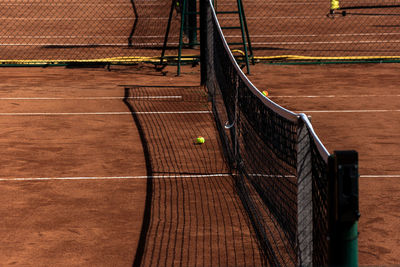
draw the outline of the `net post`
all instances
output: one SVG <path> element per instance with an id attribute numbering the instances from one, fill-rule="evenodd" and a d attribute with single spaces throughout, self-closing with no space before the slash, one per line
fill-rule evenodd
<path id="1" fill-rule="evenodd" d="M 336 266 L 348 266 L 352 267 L 358 266 L 358 220 L 360 216 L 359 210 L 358 183 L 359 176 L 358 169 L 358 152 L 349 150 L 351 151 L 334 151 L 334 154 L 329 157 L 329 231 L 330 239 L 329 264 Z"/>
<path id="2" fill-rule="evenodd" d="M 300 117 L 298 122 L 297 133 L 297 209 L 297 217 L 298 253 L 297 266 L 312 266 L 313 252 L 313 219 L 312 186 L 312 163 L 310 138 L 306 122 Z"/>

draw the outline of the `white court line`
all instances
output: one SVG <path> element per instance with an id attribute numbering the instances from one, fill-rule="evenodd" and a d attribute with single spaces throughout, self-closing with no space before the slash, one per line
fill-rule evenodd
<path id="1" fill-rule="evenodd" d="M 100 47 L 105 46 L 126 47 L 128 43 L 112 43 L 94 44 L 88 43 L 84 44 L 80 43 L 81 44 L 67 43 L 37 43 L 33 44 L 27 43 L 2 43 L 0 46 L 25 46 L 29 47 L 48 46 L 60 47 L 61 48 L 67 46 L 79 47 L 94 46 Z M 154 42 L 155 43 L 145 43 L 135 44 L 136 47 L 144 47 L 154 45 L 162 45 L 162 43 L 158 43 Z M 63 62 L 63 60 L 48 60 L 46 61 L 55 62 Z M 177 45 L 179 43 L 172 42 L 169 44 L 173 45 Z"/>
<path id="2" fill-rule="evenodd" d="M 261 177 L 278 178 L 295 178 L 295 176 L 293 175 L 282 175 L 276 174 L 278 175 L 254 174 L 250 174 L 250 176 Z M 400 178 L 400 175 L 396 174 L 392 175 L 360 175 L 360 178 Z"/>
<path id="3" fill-rule="evenodd" d="M 269 95 L 268 97 L 271 98 L 351 98 L 370 97 L 400 97 L 400 95 L 297 95 L 299 96 L 290 95 L 284 96 L 286 95 L 276 96 Z"/>
<path id="4" fill-rule="evenodd" d="M 301 6 L 313 4 L 320 5 L 321 5 L 321 1 L 307 1 L 306 4 L 304 3 L 306 2 L 295 3 L 297 2 L 289 2 L 291 1 L 285 2 L 276 2 L 274 1 L 272 5 L 274 6 L 277 5 L 291 5 L 289 6 L 296 5 L 303 5 Z M 255 1 L 246 1 L 246 6 L 249 5 L 257 5 L 258 8 L 260 5 L 259 1 L 257 0 L 253 0 Z M 233 3 L 218 3 L 218 6 L 235 6 L 236 8 L 236 3 L 232 2 Z"/>
<path id="5" fill-rule="evenodd" d="M 66 3 L 55 3 L 47 4 L 39 2 L 38 4 L 40 4 L 40 7 L 47 6 L 55 7 L 56 6 L 77 6 L 82 7 L 82 4 L 78 2 L 79 3 L 70 3 L 72 2 Z M 129 4 L 104 4 L 99 3 L 97 4 L 90 4 L 86 3 L 85 2 L 84 7 L 93 6 L 97 7 L 100 6 L 104 6 L 108 7 L 119 6 L 117 7 L 124 6 L 130 7 L 133 5 Z M 1 3 L 0 6 L 16 6 L 30 7 L 33 4 L 29 4 L 29 6 L 28 5 L 26 2 L 26 0 L 19 2 L 18 4 L 17 0 L 16 3 Z"/>
<path id="6" fill-rule="evenodd" d="M 360 175 L 360 178 L 400 178 L 400 175 Z"/>
<path id="7" fill-rule="evenodd" d="M 128 36 L 109 35 L 103 36 L 97 35 L 99 36 L 87 35 L 75 35 L 55 36 L 48 35 L 36 36 L 28 36 L 24 35 L 12 36 L 6 35 L 8 36 L 0 36 L 0 39 L 68 39 L 85 38 L 89 38 L 93 39 L 98 38 L 96 39 L 115 38 L 127 38 Z M 142 36 L 136 35 L 132 37 L 136 39 L 139 38 L 160 38 L 160 37 L 164 38 L 164 36 L 160 35 L 156 35 Z"/>
<path id="8" fill-rule="evenodd" d="M 252 42 L 252 44 L 263 45 L 298 45 L 317 44 L 352 44 L 356 43 L 358 44 L 362 44 L 387 43 L 400 43 L 400 40 L 386 40 L 384 41 L 377 40 L 373 41 L 356 41 L 358 42 L 352 41 L 317 41 L 305 42 L 307 41 L 301 42 Z"/>
<path id="9" fill-rule="evenodd" d="M 30 47 L 43 46 L 53 46 L 57 47 L 73 46 L 77 47 L 82 46 L 96 46 L 100 47 L 105 46 L 114 46 L 118 47 L 122 46 L 124 47 L 128 45 L 125 43 L 113 43 L 91 44 L 89 43 L 85 44 L 63 43 L 42 43 L 38 44 L 38 43 L 34 44 L 26 43 L 2 43 L 0 46 L 26 46 Z M 254 45 L 299 45 L 320 44 L 354 44 L 354 41 L 315 41 L 307 42 L 253 42 Z M 400 40 L 387 40 L 383 41 L 378 40 L 374 41 L 357 41 L 357 44 L 373 44 L 400 43 Z M 161 43 L 141 43 L 136 46 L 143 46 L 158 45 Z M 175 45 L 176 43 L 170 43 Z M 61 62 L 62 60 L 57 60 Z"/>
<path id="10" fill-rule="evenodd" d="M 254 16 L 248 17 L 246 16 L 247 21 L 252 20 L 260 20 L 262 19 L 267 20 L 286 19 L 315 19 L 317 18 L 326 20 L 326 15 L 322 15 L 320 12 L 319 15 L 315 15 L 293 16 L 271 16 L 266 19 L 264 18 L 266 17 L 258 16 Z M 220 21 L 225 20 L 229 20 L 236 19 L 236 17 L 230 16 L 225 16 L 220 18 Z M 396 15 L 398 14 L 394 14 L 392 15 Z"/>
<path id="11" fill-rule="evenodd" d="M 24 43 L 4 43 L 0 45 L 1 46 L 27 46 L 31 47 L 40 46 L 60 46 L 58 47 L 72 46 L 76 47 L 83 46 L 96 46 L 100 47 L 105 46 L 125 46 L 126 48 L 127 44 L 125 43 L 108 43 L 98 44 L 88 43 L 84 44 L 64 43 L 38 43 L 34 44 Z M 62 62 L 64 60 L 47 60 L 50 61 L 58 61 Z M 148 45 L 150 45 L 154 43 L 149 43 Z M 140 44 L 142 45 L 146 45 L 146 44 Z"/>
<path id="12" fill-rule="evenodd" d="M 79 112 L 73 113 L 75 112 L 65 113 L 50 113 L 52 112 L 44 113 L 46 112 L 38 113 L 0 113 L 0 116 L 64 116 L 85 115 L 129 115 L 136 114 L 140 115 L 155 114 L 206 114 L 213 113 L 210 111 L 172 111 L 168 112 L 116 112 Z"/>
<path id="13" fill-rule="evenodd" d="M 6 178 L 0 178 L 0 181 L 38 181 L 61 180 L 112 180 L 135 179 L 169 179 L 192 178 L 200 178 L 223 177 L 228 177 L 232 174 L 222 173 L 217 173 L 215 174 L 208 174 L 200 175 L 202 174 L 194 175 L 166 175 L 144 176 L 117 176 L 95 177 L 97 176 L 91 177 L 38 177 Z M 400 178 L 400 175 L 360 175 L 360 178 Z"/>
<path id="14" fill-rule="evenodd" d="M 328 37 L 335 37 L 356 36 L 377 36 L 377 35 L 381 36 L 400 35 L 400 33 L 349 33 L 345 34 L 303 34 L 305 35 L 299 34 L 276 34 L 274 35 L 270 34 L 262 35 L 264 34 L 258 35 L 252 35 L 252 38 L 264 38 L 269 37 L 267 38 L 282 37 L 323 37 L 321 36 Z M 234 37 L 241 38 L 241 36 L 239 35 L 228 35 L 225 37 Z"/>
<path id="15" fill-rule="evenodd" d="M 166 175 L 144 176 L 118 176 L 96 177 L 37 177 L 15 178 L 0 178 L 0 181 L 38 181 L 59 180 L 109 180 L 132 179 L 164 179 L 195 178 L 199 178 L 222 177 L 226 177 L 231 176 L 230 174 L 218 173 L 217 174 L 193 175 Z"/>
<path id="16" fill-rule="evenodd" d="M 400 33 L 353 33 L 351 34 L 323 34 L 319 35 L 311 34 L 300 35 L 294 34 L 287 34 L 265 35 L 253 35 L 252 38 L 271 38 L 294 37 L 322 37 L 320 36 L 331 37 L 360 36 L 381 36 L 400 35 Z M 87 38 L 95 38 L 99 39 L 110 38 L 126 38 L 129 37 L 124 35 L 120 36 L 108 35 L 104 36 L 82 35 L 72 35 L 58 36 L 60 35 L 54 36 L 47 35 L 39 36 L 26 36 L 22 35 L 16 36 L 11 36 L 8 35 L 4 36 L 0 36 L 0 38 L 7 39 L 37 39 L 64 39 Z M 161 35 L 144 36 L 135 35 L 134 38 L 154 38 L 165 37 Z M 241 38 L 241 35 L 228 35 L 225 37 L 232 38 Z"/>
<path id="17" fill-rule="evenodd" d="M 133 99 L 182 99 L 182 96 L 145 96 L 141 97 L 8 97 L 0 98 L 0 100 L 112 100 Z"/>
<path id="18" fill-rule="evenodd" d="M 393 109 L 395 110 L 317 110 L 299 111 L 294 111 L 297 113 L 373 113 L 392 112 L 400 112 L 400 110 L 399 110 Z"/>
<path id="19" fill-rule="evenodd" d="M 75 17 L 77 18 L 69 17 L 62 17 L 44 18 L 40 18 L 36 17 L 38 18 L 0 18 L 0 20 L 23 21 L 59 21 L 57 22 L 66 21 L 80 21 L 84 22 L 91 21 L 108 21 L 121 20 L 125 20 L 134 21 L 136 17 L 109 17 L 99 18 L 95 18 Z M 141 17 L 139 18 L 141 21 L 146 20 L 168 20 L 168 17 Z M 302 18 L 304 17 L 299 17 Z"/>
<path id="20" fill-rule="evenodd" d="M 71 17 L 57 17 L 47 18 L 31 17 L 27 18 L 17 17 L 15 18 L 0 18 L 0 20 L 10 20 L 14 21 L 23 20 L 33 21 L 37 20 L 44 21 L 50 21 L 54 20 L 59 21 L 78 21 L 76 20 L 83 21 L 98 21 L 117 20 L 133 20 L 136 18 L 132 17 L 109 17 L 99 18 Z M 169 18 L 165 18 L 165 20 L 167 19 Z"/>

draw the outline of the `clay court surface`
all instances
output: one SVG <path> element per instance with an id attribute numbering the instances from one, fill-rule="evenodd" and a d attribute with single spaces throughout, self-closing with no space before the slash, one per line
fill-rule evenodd
<path id="1" fill-rule="evenodd" d="M 227 172 L 210 114 L 195 114 L 195 127 L 187 127 L 182 115 L 152 114 L 140 115 L 141 130 L 131 112 L 169 111 L 175 108 L 208 111 L 207 104 L 202 102 L 201 90 L 191 93 L 179 86 L 197 86 L 199 82 L 199 68 L 184 67 L 182 77 L 175 77 L 175 68 L 169 66 L 164 74 L 144 66 L 125 67 L 75 69 L 59 67 L 47 68 L 0 68 L 0 80 L 1 166 L 0 170 L 2 223 L 0 228 L 1 244 L 0 262 L 5 265 L 112 266 L 130 266 L 140 253 L 142 265 L 185 265 L 212 266 L 259 265 L 261 261 L 252 232 L 245 222 L 243 209 L 233 191 L 232 180 L 223 174 Z M 400 66 L 396 64 L 281 66 L 258 64 L 252 68 L 253 74 L 249 77 L 260 90 L 268 89 L 271 99 L 294 111 L 304 111 L 311 116 L 315 130 L 329 150 L 354 149 L 359 152 L 360 186 L 359 259 L 360 265 L 400 265 L 400 240 L 398 225 L 400 215 L 399 180 L 400 135 L 399 76 Z M 150 91 L 144 87 L 134 96 L 181 96 L 189 100 L 181 106 L 168 98 L 157 102 L 144 100 L 132 110 L 125 100 L 127 90 L 134 84 L 158 89 Z M 149 170 L 153 177 L 153 216 L 144 221 Z M 144 223 L 148 225 L 148 236 L 142 250 L 137 248 Z M 199 131 L 209 140 L 204 146 L 193 145 L 193 139 Z M 207 169 L 206 177 L 171 173 L 178 169 L 191 174 Z M 190 165 L 179 166 L 179 158 L 187 158 Z M 143 136 L 155 138 L 148 140 L 147 146 L 143 146 Z M 203 155 L 196 164 L 192 155 Z M 173 133 L 175 140 L 164 140 Z M 156 129 L 149 127 L 157 122 L 160 126 Z M 175 89 L 158 86 L 173 85 Z"/>
<path id="2" fill-rule="evenodd" d="M 90 68 L 0 68 L 0 200 L 1 227 L 0 265 L 31 266 L 201 266 L 259 266 L 263 264 L 262 256 L 240 200 L 234 192 L 234 183 L 224 160 L 221 145 L 215 130 L 205 89 L 199 87 L 199 67 L 184 67 L 182 77 L 176 77 L 174 66 L 159 72 L 148 66 L 141 65 L 132 67 Z M 311 115 L 315 130 L 329 151 L 354 149 L 359 152 L 360 185 L 359 260 L 361 265 L 400 265 L 399 203 L 400 113 L 400 64 L 274 66 L 259 64 L 252 67 L 251 81 L 261 90 L 267 89 L 272 100 L 291 110 Z M 109 61 L 134 56 L 159 56 L 170 6 L 164 0 L 146 1 L 68 1 L 51 3 L 39 1 L 14 1 L 1 3 L 0 60 L 9 63 L 13 60 L 44 60 L 51 62 L 67 60 L 92 60 Z M 247 20 L 256 56 L 275 56 L 285 54 L 313 56 L 398 56 L 398 16 L 338 16 L 328 19 L 329 1 L 292 2 L 260 1 L 246 1 Z M 176 47 L 179 17 L 175 12 L 172 22 L 169 46 Z M 230 10 L 236 1 L 218 1 L 220 10 Z M 226 30 L 227 40 L 238 41 L 238 32 Z M 206 137 L 205 145 L 196 145 L 193 141 L 199 134 Z M 232 15 L 220 16 L 221 24 L 231 25 Z M 167 54 L 177 54 L 172 48 Z"/>

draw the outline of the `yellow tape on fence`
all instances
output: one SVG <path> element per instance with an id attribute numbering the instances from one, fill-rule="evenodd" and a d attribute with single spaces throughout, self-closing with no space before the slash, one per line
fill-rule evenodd
<path id="1" fill-rule="evenodd" d="M 136 57 L 116 57 L 93 59 L 81 59 L 77 60 L 59 59 L 42 59 L 34 60 L 36 59 L 28 60 L 0 60 L 0 65 L 56 65 L 74 63 L 98 63 L 121 64 L 134 64 L 143 62 L 156 64 L 160 62 L 161 58 L 159 57 L 146 57 L 138 56 Z M 199 58 L 195 55 L 184 55 L 181 59 L 182 62 L 191 62 Z M 174 62 L 178 60 L 178 56 L 166 56 L 163 61 L 165 65 L 170 62 Z"/>

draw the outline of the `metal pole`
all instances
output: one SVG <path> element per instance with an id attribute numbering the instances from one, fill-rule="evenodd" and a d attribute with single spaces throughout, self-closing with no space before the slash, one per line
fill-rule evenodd
<path id="1" fill-rule="evenodd" d="M 333 155 L 329 159 L 329 164 L 331 173 L 329 182 L 330 194 L 330 203 L 329 207 L 330 221 L 329 225 L 330 231 L 330 260 L 329 264 L 333 266 L 345 266 L 354 267 L 358 266 L 358 220 L 360 216 L 359 210 L 358 181 L 359 176 L 358 171 L 358 155 L 356 151 L 335 151 Z"/>
<path id="2" fill-rule="evenodd" d="M 182 56 L 183 40 L 184 29 L 185 21 L 185 13 L 187 6 L 186 7 L 187 1 L 188 0 L 183 0 L 183 4 L 181 18 L 181 22 L 179 40 L 178 57 L 177 72 L 177 76 L 179 76 L 181 72 L 181 60 Z"/>
<path id="3" fill-rule="evenodd" d="M 250 74 L 250 69 L 248 59 L 247 43 L 245 33 L 243 17 L 242 11 L 243 11 L 241 0 L 237 0 L 238 11 L 239 15 L 240 24 L 241 32 L 243 43 L 245 56 L 245 60 L 247 72 L 247 74 Z"/>
<path id="4" fill-rule="evenodd" d="M 169 35 L 172 18 L 174 7 L 176 0 L 172 0 L 169 16 L 167 26 L 165 35 L 164 40 L 162 51 L 160 59 L 160 65 L 163 65 L 164 55 L 165 57 L 165 52 L 167 47 L 168 37 Z"/>
<path id="5" fill-rule="evenodd" d="M 208 42 L 207 36 L 208 30 L 207 32 L 208 22 L 207 18 L 208 10 L 208 5 L 207 0 L 200 0 L 200 36 L 201 40 L 200 47 L 200 58 L 201 76 L 201 80 L 200 84 L 202 85 L 206 85 L 207 79 L 207 50 L 208 52 L 207 45 L 207 40 Z"/>
<path id="6" fill-rule="evenodd" d="M 188 16 L 187 20 L 188 30 L 189 44 L 190 48 L 195 48 L 197 44 L 197 5 L 196 0 L 188 0 L 187 12 Z"/>
<path id="7" fill-rule="evenodd" d="M 341 240 L 341 245 L 342 249 L 340 257 L 342 259 L 343 265 L 348 266 L 358 266 L 358 225 L 357 221 L 353 223 L 346 225 L 342 225 L 340 231 L 342 233 Z"/>

